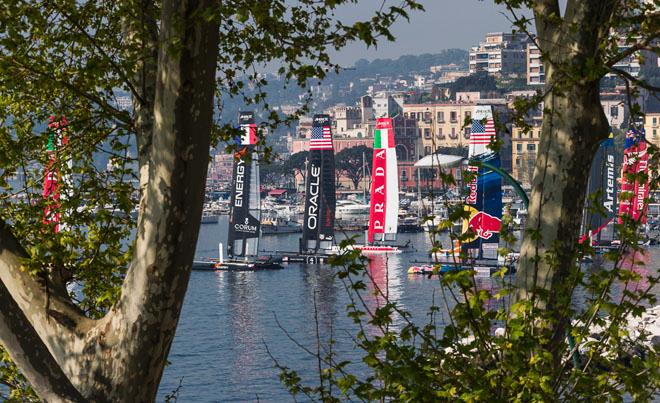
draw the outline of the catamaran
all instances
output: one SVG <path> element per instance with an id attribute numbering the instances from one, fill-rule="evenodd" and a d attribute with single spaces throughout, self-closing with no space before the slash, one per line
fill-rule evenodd
<path id="1" fill-rule="evenodd" d="M 60 200 L 66 198 L 67 192 L 60 193 L 60 182 L 67 183 L 67 175 L 61 176 L 57 165 L 59 161 L 58 153 L 61 153 L 61 147 L 67 145 L 68 141 L 67 129 L 68 125 L 67 119 L 63 116 L 58 119 L 54 116 L 49 116 L 48 130 L 49 134 L 47 148 L 47 152 L 49 160 L 45 168 L 42 196 L 46 203 L 44 210 L 43 223 L 52 225 L 53 231 L 57 233 L 64 229 L 64 224 L 61 219 L 60 204 Z M 70 170 L 72 162 L 69 158 L 67 164 Z"/>
<path id="2" fill-rule="evenodd" d="M 400 253 L 398 246 L 387 243 L 396 241 L 397 234 L 399 203 L 399 191 L 397 161 L 393 127 L 391 118 L 378 118 L 374 135 L 372 174 L 369 223 L 365 245 L 355 245 L 363 254 L 386 253 Z"/>
<path id="3" fill-rule="evenodd" d="M 317 114 L 313 116 L 311 136 L 309 142 L 309 154 L 307 163 L 305 193 L 304 214 L 302 229 L 302 236 L 299 240 L 299 252 L 282 252 L 283 261 L 316 264 L 324 263 L 331 256 L 335 239 L 334 228 L 336 203 L 335 186 L 335 161 L 330 116 L 326 114 Z"/>
<path id="4" fill-rule="evenodd" d="M 237 141 L 239 148 L 234 154 L 234 159 L 231 190 L 229 223 L 227 245 L 227 260 L 223 255 L 223 246 L 219 244 L 219 258 L 209 268 L 220 270 L 253 270 L 276 269 L 282 268 L 278 260 L 271 257 L 262 258 L 258 256 L 259 248 L 261 211 L 260 205 L 259 156 L 256 151 L 257 137 L 257 130 L 253 112 L 239 112 L 239 122 L 242 133 L 241 137 Z M 204 268 L 204 262 L 195 262 L 192 268 Z"/>
<path id="5" fill-rule="evenodd" d="M 516 259 L 516 255 L 512 254 L 506 257 L 498 256 L 499 236 L 502 214 L 502 179 L 498 174 L 489 169 L 470 164 L 467 169 L 476 175 L 467 185 L 468 194 L 465 200 L 465 208 L 469 214 L 468 218 L 464 220 L 462 227 L 462 234 L 471 233 L 471 237 L 461 244 L 455 243 L 452 249 L 444 250 L 437 252 L 433 256 L 436 262 L 441 264 L 440 273 L 463 269 L 474 269 L 478 271 L 489 271 L 502 266 L 511 267 Z M 500 155 L 488 147 L 496 138 L 496 131 L 491 106 L 483 105 L 477 105 L 473 114 L 468 154 L 468 158 L 472 161 L 480 161 L 496 167 L 500 166 Z M 418 264 L 409 268 L 408 273 L 413 274 L 428 274 L 434 271 L 434 264 Z M 466 257 L 466 262 L 461 259 L 461 253 Z"/>
<path id="6" fill-rule="evenodd" d="M 649 194 L 649 186 L 648 181 L 642 181 L 640 177 L 636 175 L 632 181 L 630 176 L 642 173 L 648 174 L 648 158 L 647 146 L 644 129 L 637 130 L 633 128 L 627 132 L 624 145 L 624 156 L 622 168 L 621 185 L 621 195 L 629 195 L 626 197 L 621 197 L 619 206 L 618 221 L 619 225 L 624 222 L 624 217 L 628 217 L 633 220 L 641 224 L 646 224 L 648 206 L 646 200 Z"/>
<path id="7" fill-rule="evenodd" d="M 611 247 L 614 240 L 614 222 L 617 212 L 616 204 L 617 198 L 617 183 L 615 177 L 615 149 L 613 135 L 610 133 L 610 137 L 601 143 L 594 157 L 592 164 L 587 188 L 589 197 L 585 205 L 585 211 L 582 224 L 582 234 L 579 243 L 588 242 L 596 249 L 606 249 Z"/>

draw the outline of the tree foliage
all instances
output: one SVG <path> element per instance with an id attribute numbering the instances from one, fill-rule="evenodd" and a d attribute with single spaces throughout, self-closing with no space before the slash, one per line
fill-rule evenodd
<path id="1" fill-rule="evenodd" d="M 370 170 L 373 152 L 373 149 L 363 145 L 347 148 L 346 148 L 337 153 L 335 158 L 336 162 L 335 165 L 337 170 L 350 179 L 353 184 L 355 190 L 357 190 L 360 182 L 363 178 L 364 173 Z"/>

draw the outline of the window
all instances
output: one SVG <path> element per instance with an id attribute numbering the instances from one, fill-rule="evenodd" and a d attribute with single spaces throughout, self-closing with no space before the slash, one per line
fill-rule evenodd
<path id="1" fill-rule="evenodd" d="M 445 121 L 444 116 L 444 112 L 440 111 L 442 112 L 437 112 L 437 118 L 438 122 L 443 123 Z"/>
<path id="2" fill-rule="evenodd" d="M 403 116 L 404 114 L 404 119 L 408 119 L 408 115 L 409 116 L 407 112 L 404 112 Z"/>
<path id="3" fill-rule="evenodd" d="M 515 163 L 517 167 L 520 167 L 521 165 L 521 160 L 518 156 L 518 158 L 516 158 L 516 162 Z"/>
<path id="4" fill-rule="evenodd" d="M 657 136 L 657 130 L 655 129 L 653 129 L 653 138 L 656 138 Z"/>
<path id="5" fill-rule="evenodd" d="M 618 117 L 618 110 L 619 112 L 618 106 L 611 106 L 610 109 L 610 115 L 615 118 Z"/>
<path id="6" fill-rule="evenodd" d="M 655 125 L 657 124 L 657 118 L 655 117 L 653 117 L 652 121 L 654 126 Z"/>
<path id="7" fill-rule="evenodd" d="M 426 139 L 430 139 L 431 137 L 430 133 L 430 129 L 428 128 L 424 128 L 424 138 Z"/>
<path id="8" fill-rule="evenodd" d="M 456 123 L 457 121 L 457 115 L 456 111 L 451 111 L 450 114 L 450 120 L 452 123 Z"/>
<path id="9" fill-rule="evenodd" d="M 516 146 L 516 151 L 518 152 L 522 152 L 522 144 L 520 143 L 519 142 Z"/>
<path id="10" fill-rule="evenodd" d="M 466 111 L 464 114 L 466 120 L 469 120 L 471 116 L 471 112 L 470 111 Z"/>
<path id="11" fill-rule="evenodd" d="M 518 139 L 522 139 L 523 135 L 522 130 L 519 130 L 518 133 Z"/>
<path id="12" fill-rule="evenodd" d="M 527 151 L 534 152 L 535 150 L 535 144 L 531 143 L 529 144 L 527 144 Z"/>
<path id="13" fill-rule="evenodd" d="M 443 131 L 441 126 L 438 130 L 438 134 L 437 132 L 439 138 L 442 139 L 446 136 L 443 135 Z"/>
<path id="14" fill-rule="evenodd" d="M 430 146 L 426 146 L 424 147 L 425 153 L 425 155 L 430 155 L 431 153 L 431 148 Z"/>
<path id="15" fill-rule="evenodd" d="M 432 113 L 430 112 L 425 112 L 424 115 L 424 120 L 429 121 L 432 119 Z"/>

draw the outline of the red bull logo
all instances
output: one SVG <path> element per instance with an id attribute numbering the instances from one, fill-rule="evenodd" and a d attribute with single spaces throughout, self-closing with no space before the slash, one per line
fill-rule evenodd
<path id="1" fill-rule="evenodd" d="M 470 229 L 476 234 L 476 238 L 466 241 L 470 242 L 477 238 L 490 239 L 495 234 L 500 232 L 501 223 L 500 219 L 482 211 L 479 211 L 469 206 L 470 216 L 464 224 L 464 232 Z"/>

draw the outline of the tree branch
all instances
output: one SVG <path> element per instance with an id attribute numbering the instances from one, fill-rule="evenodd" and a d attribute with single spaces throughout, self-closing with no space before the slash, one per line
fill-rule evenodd
<path id="1" fill-rule="evenodd" d="M 9 291 L 14 302 L 23 315 L 30 319 L 31 326 L 40 336 L 51 352 L 60 363 L 66 356 L 68 342 L 76 338 L 77 334 L 82 332 L 92 320 L 85 317 L 66 295 L 60 292 L 58 287 L 49 286 L 50 280 L 47 273 L 40 279 L 23 270 L 20 261 L 28 256 L 17 240 L 4 222 L 0 221 L 0 283 Z M 2 310 L 6 310 L 4 304 Z"/>
<path id="2" fill-rule="evenodd" d="M 644 88 L 650 91 L 660 92 L 660 87 L 654 86 L 650 84 L 645 81 L 633 76 L 629 73 L 625 71 L 618 68 L 610 67 L 610 71 L 640 87 Z"/>
<path id="3" fill-rule="evenodd" d="M 0 341 L 7 349 L 11 358 L 20 368 L 22 373 L 28 380 L 39 396 L 44 401 L 63 402 L 84 402 L 85 400 L 77 389 L 73 386 L 19 306 L 4 284 L 0 282 L 0 329 Z"/>
<path id="4" fill-rule="evenodd" d="M 605 61 L 605 66 L 611 67 L 622 60 L 638 51 L 643 50 L 649 50 L 648 46 L 655 40 L 660 37 L 660 31 L 654 35 L 651 35 L 642 41 L 635 44 L 628 48 L 624 51 L 619 53 L 615 56 Z"/>

